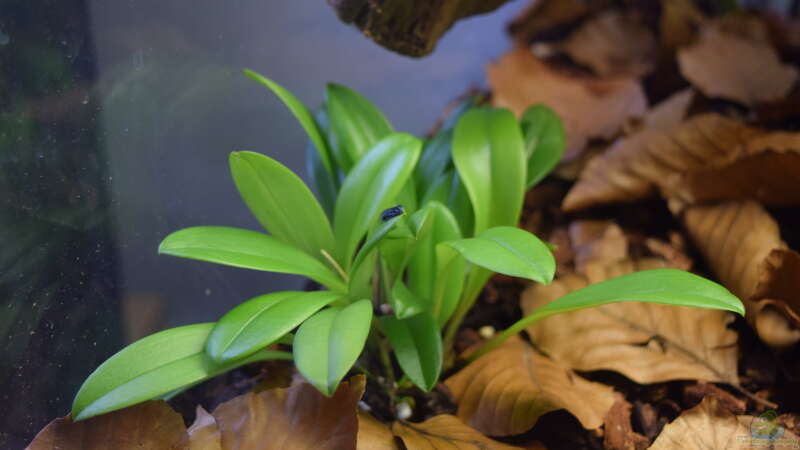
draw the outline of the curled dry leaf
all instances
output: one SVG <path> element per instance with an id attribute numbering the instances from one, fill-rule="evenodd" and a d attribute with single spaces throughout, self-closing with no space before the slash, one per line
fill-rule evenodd
<path id="1" fill-rule="evenodd" d="M 554 410 L 565 409 L 575 416 L 585 428 L 592 429 L 600 427 L 608 410 L 614 402 L 613 391 L 610 387 L 585 380 L 564 366 L 538 353 L 528 344 L 515 336 L 495 350 L 481 357 L 448 379 L 446 384 L 458 402 L 457 416 L 471 427 L 488 435 L 497 436 L 507 436 L 523 433 L 532 427 L 541 415 Z"/>
<path id="2" fill-rule="evenodd" d="M 690 88 L 686 88 L 673 94 L 648 111 L 643 120 L 644 127 L 662 130 L 669 130 L 680 124 L 686 116 L 687 112 L 695 97 L 695 91 Z"/>
<path id="3" fill-rule="evenodd" d="M 492 102 L 495 106 L 509 108 L 518 116 L 532 104 L 542 103 L 554 109 L 564 122 L 567 135 L 567 160 L 577 156 L 590 138 L 611 139 L 618 133 L 621 127 L 629 118 L 643 116 L 647 103 L 640 83 L 632 78 L 603 78 L 573 74 L 550 67 L 525 48 L 516 48 L 488 67 L 488 78 L 493 94 Z"/>
<path id="4" fill-rule="evenodd" d="M 381 423 L 367 413 L 360 411 L 358 413 L 358 423 L 357 450 L 398 450 L 394 435 L 387 426 Z"/>
<path id="5" fill-rule="evenodd" d="M 723 382 L 738 386 L 737 367 L 737 334 L 726 327 L 733 315 L 723 311 L 633 302 L 622 302 L 561 314 L 546 318 L 527 328 L 533 342 L 552 358 L 576 370 L 614 370 L 639 383 L 645 384 L 680 379 L 694 379 Z M 634 271 L 665 267 L 664 261 L 653 258 L 634 262 L 627 261 L 610 265 L 600 264 L 588 267 L 586 276 L 574 274 L 563 277 L 549 285 L 533 285 L 522 294 L 522 306 L 524 314 L 528 314 L 561 296 L 582 287 Z"/>
<path id="6" fill-rule="evenodd" d="M 539 0 L 530 4 L 509 26 L 509 31 L 517 42 L 524 46 L 541 35 L 566 26 L 586 16 L 604 6 L 605 1 L 586 2 L 582 0 Z"/>
<path id="7" fill-rule="evenodd" d="M 597 74 L 603 76 L 617 75 L 639 77 L 646 75 L 652 71 L 655 65 L 656 40 L 652 31 L 630 14 L 625 14 L 617 10 L 608 10 L 596 15 L 585 22 L 560 45 L 561 50 L 567 54 L 574 60 L 591 68 Z"/>
<path id="8" fill-rule="evenodd" d="M 800 132 L 774 132 L 755 136 L 730 155 L 713 160 L 708 165 L 686 173 L 673 175 L 667 181 L 666 189 L 676 198 L 687 203 L 705 203 L 716 201 L 752 198 L 768 205 L 800 205 L 800 189 L 797 189 L 797 181 L 800 177 Z"/>
<path id="9" fill-rule="evenodd" d="M 660 18 L 659 28 L 662 45 L 667 48 L 672 49 L 676 49 L 690 43 L 695 37 L 698 26 L 705 21 L 705 16 L 698 8 L 693 0 L 661 0 L 662 10 Z"/>
<path id="10" fill-rule="evenodd" d="M 740 158 L 746 151 L 746 143 L 762 133 L 735 120 L 716 114 L 702 114 L 668 130 L 649 128 L 618 141 L 605 153 L 591 161 L 582 174 L 578 182 L 566 196 L 563 206 L 565 210 L 575 210 L 606 203 L 635 201 L 651 195 L 659 186 L 668 198 L 671 190 L 680 183 L 674 179 L 694 171 L 707 170 L 711 167 L 722 167 Z"/>
<path id="11" fill-rule="evenodd" d="M 768 44 L 756 39 L 749 39 L 737 33 L 726 32 L 714 25 L 709 25 L 702 31 L 699 41 L 693 45 L 679 50 L 677 57 L 681 72 L 686 79 L 707 96 L 725 98 L 749 105 L 781 98 L 788 94 L 797 79 L 797 69 L 781 62 L 775 50 Z"/>
<path id="12" fill-rule="evenodd" d="M 518 450 L 519 447 L 510 446 L 493 440 L 466 425 L 457 417 L 450 415 L 438 415 L 422 423 L 394 422 L 392 429 L 395 434 L 402 439 L 407 449 L 422 450 L 442 450 L 446 449 L 463 450 Z"/>
<path id="13" fill-rule="evenodd" d="M 797 288 L 797 281 L 800 277 L 800 254 L 789 249 L 780 237 L 780 231 L 776 222 L 762 206 L 752 201 L 740 201 L 708 206 L 697 206 L 689 208 L 684 214 L 684 222 L 692 239 L 701 251 L 716 275 L 727 288 L 744 301 L 747 311 L 747 318 L 764 341 L 771 346 L 782 349 L 800 340 L 800 292 Z"/>
<path id="14" fill-rule="evenodd" d="M 29 450 L 79 450 L 116 448 L 117 449 L 139 448 L 146 449 L 186 449 L 186 428 L 180 415 L 173 411 L 164 401 L 150 401 L 75 423 L 68 417 L 56 419 L 41 430 L 27 448 Z"/>
<path id="15" fill-rule="evenodd" d="M 189 438 L 189 450 L 222 450 L 221 435 L 215 418 L 202 407 L 198 405 L 196 409 L 196 417 L 194 422 L 187 431 Z"/>
<path id="16" fill-rule="evenodd" d="M 355 449 L 358 430 L 357 405 L 364 391 L 365 385 L 365 376 L 355 376 L 348 381 L 341 383 L 335 394 L 329 398 L 322 395 L 309 383 L 302 381 L 287 389 L 273 389 L 256 394 L 250 393 L 235 398 L 214 409 L 213 416 L 220 428 L 222 449 L 247 449 L 251 448 L 288 450 L 293 449 Z"/>
<path id="17" fill-rule="evenodd" d="M 745 416 L 736 416 L 721 406 L 719 400 L 713 396 L 707 396 L 699 405 L 683 412 L 676 420 L 666 426 L 649 450 L 670 450 L 678 448 L 688 450 L 724 449 L 728 450 L 760 448 L 796 448 L 800 443 L 800 438 L 776 424 L 775 418 L 765 415 L 761 417 Z M 775 433 L 771 439 L 770 432 Z"/>
<path id="18" fill-rule="evenodd" d="M 576 272 L 584 272 L 587 263 L 592 262 L 603 264 L 610 264 L 628 258 L 628 242 L 621 228 L 611 221 L 599 220 L 584 220 L 571 223 L 569 227 L 569 236 L 575 255 Z"/>

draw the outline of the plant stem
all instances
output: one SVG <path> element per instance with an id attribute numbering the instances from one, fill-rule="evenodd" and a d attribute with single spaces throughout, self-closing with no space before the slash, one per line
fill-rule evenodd
<path id="1" fill-rule="evenodd" d="M 341 277 L 346 284 L 349 284 L 349 278 L 347 274 L 343 269 L 332 256 L 324 249 L 320 249 L 320 252 L 323 256 L 331 265 Z"/>
<path id="2" fill-rule="evenodd" d="M 444 360 L 444 370 L 450 369 L 455 361 L 454 344 L 456 334 L 469 310 L 473 307 L 484 285 L 492 273 L 485 269 L 473 266 L 466 280 L 466 285 L 455 311 L 448 323 L 443 338 L 443 347 L 445 351 Z"/>
<path id="3" fill-rule="evenodd" d="M 379 343 L 379 353 L 380 359 L 386 373 L 390 385 L 393 391 L 396 381 L 394 371 L 389 354 L 387 346 L 384 340 L 380 338 Z"/>

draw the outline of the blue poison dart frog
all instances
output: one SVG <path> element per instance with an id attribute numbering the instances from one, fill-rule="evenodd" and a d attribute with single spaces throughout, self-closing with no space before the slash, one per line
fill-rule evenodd
<path id="1" fill-rule="evenodd" d="M 385 222 L 404 213 L 404 209 L 402 205 L 398 205 L 384 210 L 381 214 L 381 220 Z"/>

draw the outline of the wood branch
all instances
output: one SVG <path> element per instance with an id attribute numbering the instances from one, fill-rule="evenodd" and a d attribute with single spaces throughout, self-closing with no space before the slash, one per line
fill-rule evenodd
<path id="1" fill-rule="evenodd" d="M 458 20 L 467 17 L 492 11 L 509 0 L 332 0 L 327 0 L 343 22 L 354 24 L 367 36 L 383 47 L 408 56 L 419 57 L 424 56 L 432 52 L 441 36 Z"/>

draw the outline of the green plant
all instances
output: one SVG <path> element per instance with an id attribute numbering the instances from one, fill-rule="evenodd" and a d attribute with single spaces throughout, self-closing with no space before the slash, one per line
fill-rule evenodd
<path id="1" fill-rule="evenodd" d="M 324 106 L 315 116 L 287 90 L 250 70 L 246 74 L 269 88 L 288 106 L 310 137 L 309 167 L 320 201 L 296 175 L 272 158 L 251 152 L 233 152 L 230 158 L 231 175 L 244 201 L 269 234 L 226 227 L 193 227 L 171 233 L 160 245 L 160 253 L 246 268 L 304 275 L 325 288 L 316 292 L 276 292 L 249 299 L 225 314 L 217 323 L 185 326 L 156 333 L 125 348 L 101 365 L 85 382 L 74 400 L 73 415 L 77 421 L 152 398 L 167 398 L 207 378 L 240 365 L 264 359 L 293 359 L 298 370 L 322 393 L 329 396 L 365 352 L 381 361 L 390 394 L 397 382 L 430 391 L 437 382 L 443 366 L 453 364 L 452 338 L 490 276 L 496 272 L 549 284 L 556 266 L 547 244 L 517 226 L 526 189 L 542 179 L 559 161 L 566 141 L 560 120 L 546 106 L 532 106 L 518 122 L 510 111 L 475 106 L 471 99 L 426 143 L 410 135 L 395 132 L 379 110 L 358 93 L 338 85 L 329 85 Z M 568 294 L 520 321 L 479 349 L 473 357 L 487 352 L 531 322 L 553 314 L 617 301 L 630 300 L 723 309 L 744 313 L 740 301 L 718 284 L 685 272 L 664 269 L 627 275 Z M 276 343 L 292 345 L 292 353 L 266 349 Z M 395 380 L 392 352 L 405 376 Z"/>

